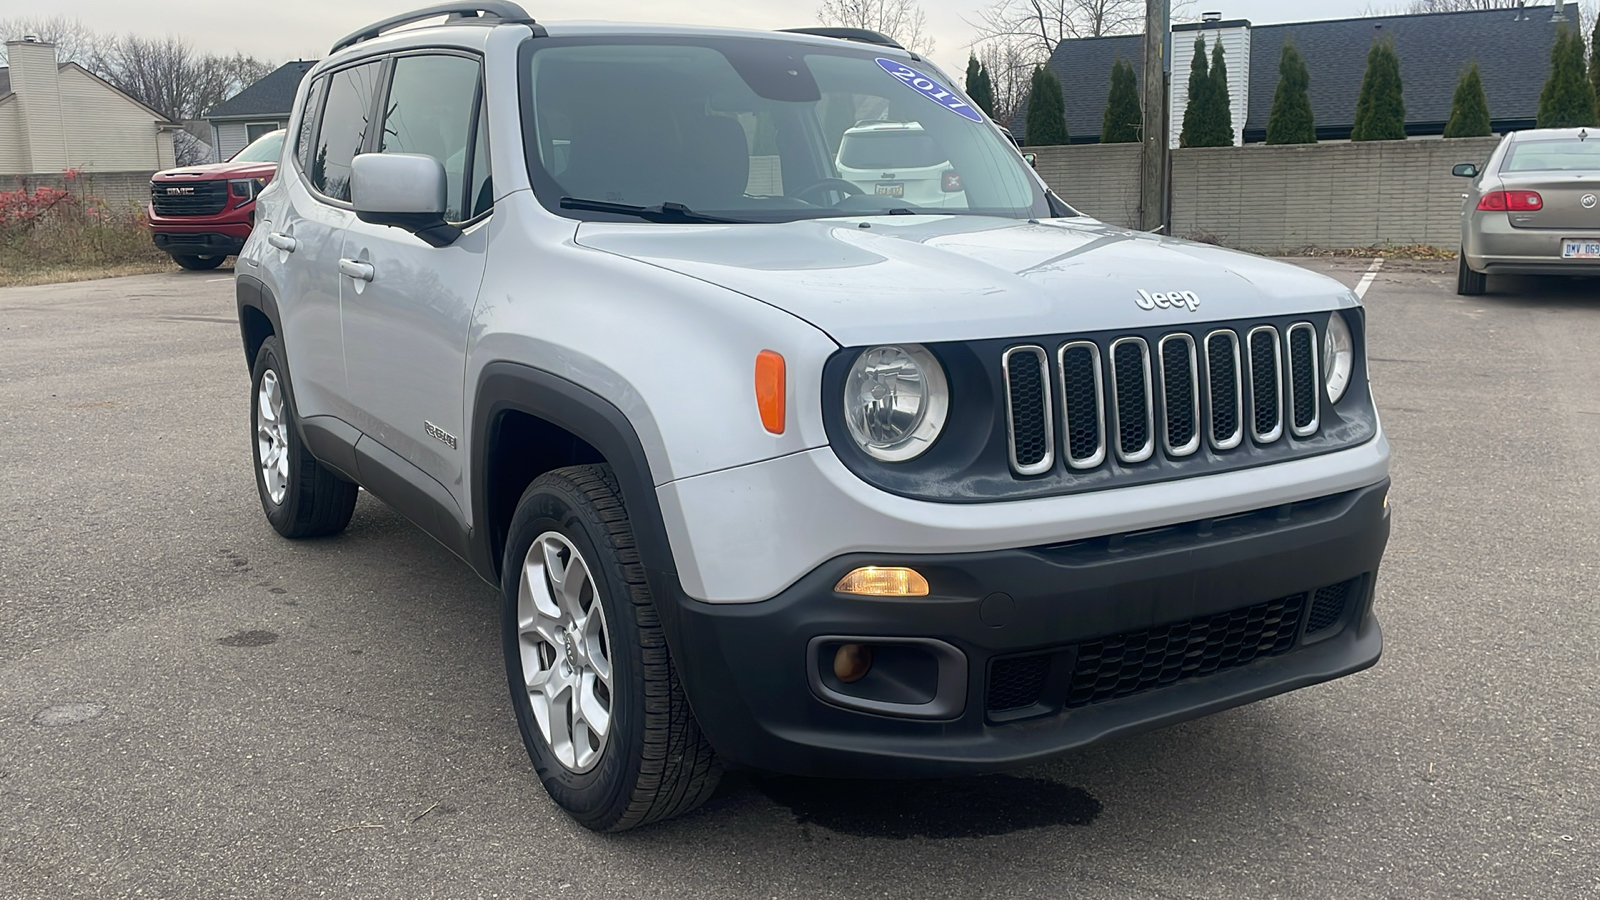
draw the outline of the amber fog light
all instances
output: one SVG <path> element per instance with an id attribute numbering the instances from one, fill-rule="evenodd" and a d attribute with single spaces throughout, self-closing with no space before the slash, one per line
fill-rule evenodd
<path id="1" fill-rule="evenodd" d="M 881 567 L 869 566 L 855 569 L 839 581 L 835 588 L 836 592 L 868 596 L 913 597 L 927 596 L 929 592 L 928 582 L 921 574 L 912 569 L 901 567 Z"/>
<path id="2" fill-rule="evenodd" d="M 840 646 L 834 655 L 833 668 L 835 676 L 843 683 L 850 684 L 861 680 L 870 670 L 872 663 L 872 652 L 870 647 L 856 643 L 848 643 Z"/>

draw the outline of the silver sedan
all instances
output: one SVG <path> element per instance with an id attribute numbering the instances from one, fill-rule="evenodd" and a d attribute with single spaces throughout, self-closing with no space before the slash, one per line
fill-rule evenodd
<path id="1" fill-rule="evenodd" d="M 1465 196 L 1462 221 L 1462 249 L 1458 273 L 1458 294 L 1472 295 L 1484 294 L 1490 274 L 1567 275 L 1600 275 L 1600 128 L 1592 129 L 1545 129 L 1508 133 L 1484 165 L 1464 164 L 1454 166 L 1454 175 L 1474 180 Z"/>

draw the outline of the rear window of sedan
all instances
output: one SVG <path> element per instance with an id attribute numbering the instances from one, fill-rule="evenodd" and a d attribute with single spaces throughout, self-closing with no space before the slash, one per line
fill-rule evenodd
<path id="1" fill-rule="evenodd" d="M 1564 171 L 1600 171 L 1600 140 L 1585 140 L 1568 139 L 1521 142 L 1514 144 L 1503 168 L 1507 172 Z"/>

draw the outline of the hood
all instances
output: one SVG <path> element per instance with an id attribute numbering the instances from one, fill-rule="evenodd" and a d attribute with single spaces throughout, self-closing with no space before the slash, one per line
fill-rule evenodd
<path id="1" fill-rule="evenodd" d="M 158 172 L 152 179 L 156 181 L 179 181 L 237 179 L 266 177 L 270 179 L 276 172 L 277 162 L 225 162 L 220 163 L 181 167 Z"/>
<path id="2" fill-rule="evenodd" d="M 746 294 L 808 321 L 845 346 L 891 341 L 920 343 L 998 338 L 1262 317 L 1356 305 L 1353 293 L 1339 282 L 1292 265 L 1210 246 L 1116 228 L 1088 218 L 1035 222 L 967 216 L 898 216 L 800 221 L 769 225 L 675 225 L 585 222 L 577 229 L 578 244 L 652 264 Z M 1196 300 L 1159 306 L 1152 297 L 1187 292 Z"/>

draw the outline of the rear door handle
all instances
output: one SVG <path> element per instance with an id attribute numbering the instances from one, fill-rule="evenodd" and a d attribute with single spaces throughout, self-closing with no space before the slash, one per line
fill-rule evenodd
<path id="1" fill-rule="evenodd" d="M 341 258 L 338 263 L 339 269 L 341 273 L 354 279 L 370 282 L 374 279 L 375 271 L 371 264 L 348 258 Z"/>
<path id="2" fill-rule="evenodd" d="M 288 252 L 294 252 L 297 246 L 297 240 L 286 234 L 275 232 L 271 232 L 268 236 L 267 240 L 270 245 L 280 250 Z"/>

